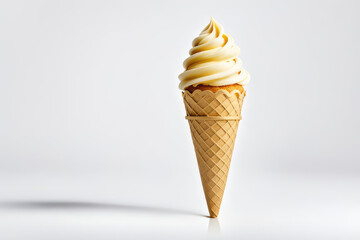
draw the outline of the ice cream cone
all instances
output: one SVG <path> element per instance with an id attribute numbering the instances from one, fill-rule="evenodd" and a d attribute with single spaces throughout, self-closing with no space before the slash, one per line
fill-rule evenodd
<path id="1" fill-rule="evenodd" d="M 242 87 L 238 90 L 229 91 L 220 87 L 215 93 L 212 89 L 203 90 L 197 89 L 184 90 L 183 94 L 183 98 L 190 127 L 203 187 L 210 215 L 213 218 L 218 216 L 225 188 L 238 126 L 241 116 L 241 111 L 243 100 L 246 94 Z"/>

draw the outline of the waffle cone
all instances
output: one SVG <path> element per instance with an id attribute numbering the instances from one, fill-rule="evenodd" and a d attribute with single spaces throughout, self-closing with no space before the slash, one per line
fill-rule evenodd
<path id="1" fill-rule="evenodd" d="M 194 147 L 195 149 L 200 174 L 210 216 L 213 218 L 218 216 L 225 188 L 239 122 L 241 118 L 241 111 L 243 100 L 246 94 L 245 91 L 235 90 L 229 93 L 227 90 L 219 90 L 215 92 L 208 90 L 203 91 L 199 90 L 191 91 L 185 90 L 183 93 L 183 98 L 187 114 L 187 118 L 189 123 Z"/>

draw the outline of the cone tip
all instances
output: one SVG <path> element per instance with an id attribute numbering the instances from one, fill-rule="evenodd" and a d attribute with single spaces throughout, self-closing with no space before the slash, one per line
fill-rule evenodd
<path id="1" fill-rule="evenodd" d="M 219 214 L 212 211 L 208 212 L 210 213 L 210 218 L 217 218 L 218 215 Z"/>

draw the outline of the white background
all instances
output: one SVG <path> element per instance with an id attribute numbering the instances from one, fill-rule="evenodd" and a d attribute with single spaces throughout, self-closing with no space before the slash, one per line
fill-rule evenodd
<path id="1" fill-rule="evenodd" d="M 359 5 L 357 1 L 104 1 L 2 1 L 0 5 L 0 239 L 98 239 L 155 238 L 204 238 L 213 237 L 245 239 L 360 239 L 360 139 L 359 122 L 360 28 Z M 207 210 L 180 91 L 177 77 L 182 71 L 182 61 L 187 57 L 192 41 L 209 22 L 210 16 L 214 17 L 235 40 L 242 50 L 240 57 L 252 78 L 248 87 L 227 187 L 218 221 L 206 218 Z"/>

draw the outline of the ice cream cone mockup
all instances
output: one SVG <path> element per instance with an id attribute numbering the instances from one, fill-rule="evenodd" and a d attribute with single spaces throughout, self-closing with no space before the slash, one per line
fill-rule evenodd
<path id="1" fill-rule="evenodd" d="M 246 92 L 243 87 L 249 82 L 250 78 L 246 70 L 243 70 L 241 60 L 237 57 L 241 51 L 234 43 L 232 37 L 225 33 L 221 25 L 211 18 L 211 22 L 206 27 L 192 43 L 193 47 L 189 52 L 190 56 L 184 61 L 184 65 L 185 71 L 179 75 L 180 82 L 179 87 L 183 91 L 182 93 L 187 115 L 186 118 L 189 122 L 193 143 L 195 150 L 203 187 L 210 215 L 210 217 L 217 217 L 219 212 L 225 188 L 239 122 L 241 119 L 241 109 Z"/>

